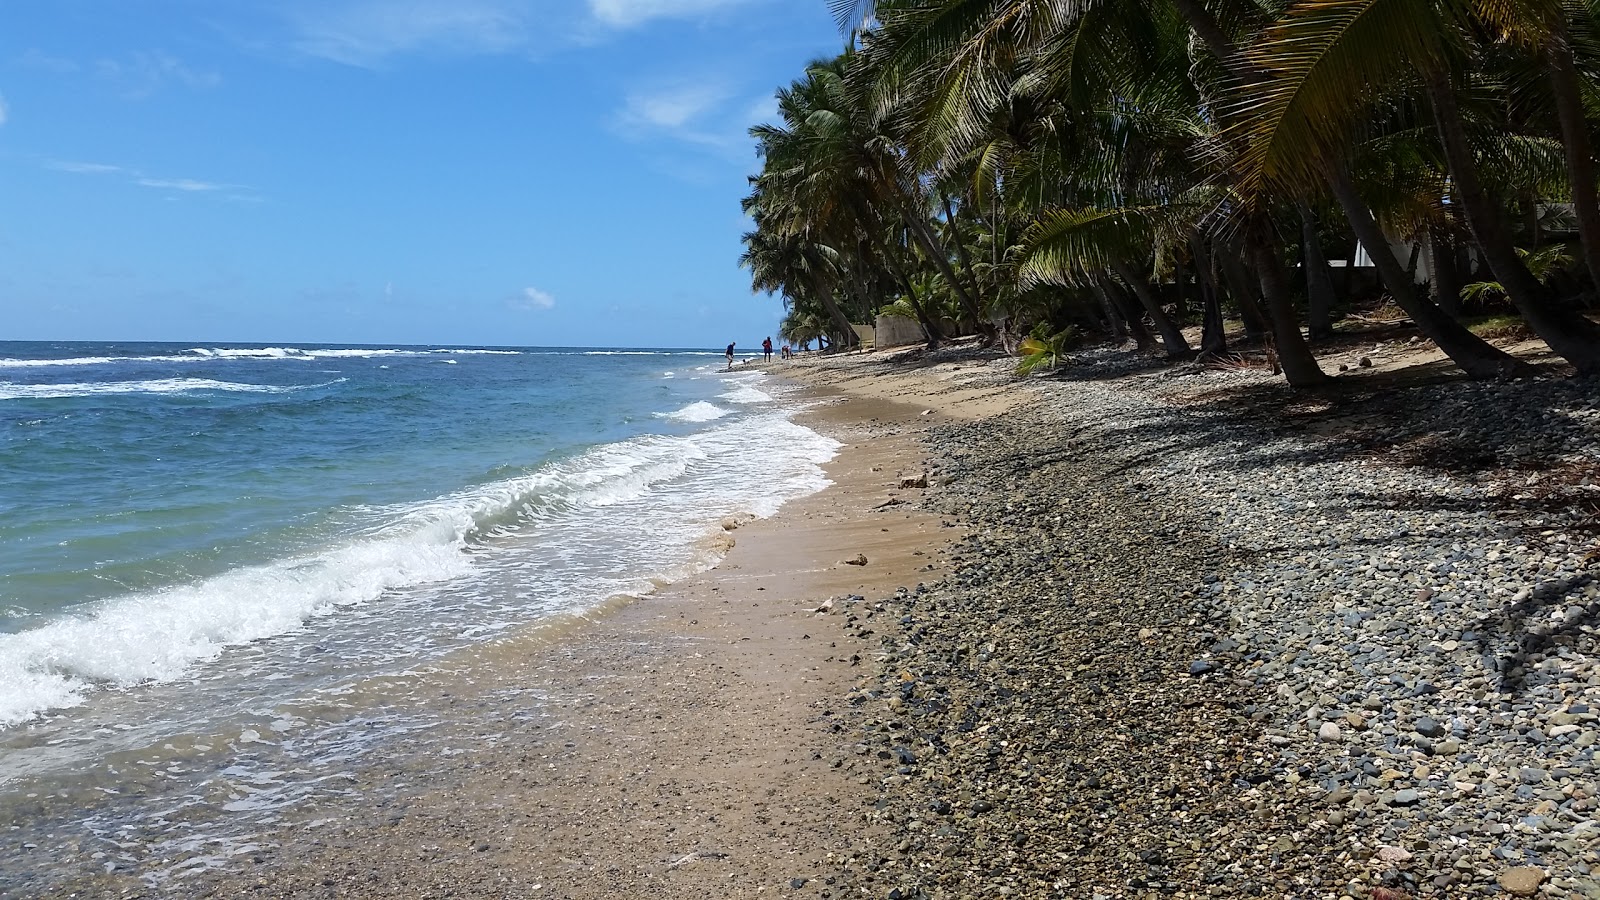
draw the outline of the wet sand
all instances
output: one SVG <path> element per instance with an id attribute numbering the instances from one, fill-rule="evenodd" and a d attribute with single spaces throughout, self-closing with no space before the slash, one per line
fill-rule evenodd
<path id="1" fill-rule="evenodd" d="M 833 487 L 786 506 L 772 519 L 729 525 L 733 547 L 717 568 L 599 616 L 480 652 L 447 676 L 435 676 L 419 701 L 452 711 L 417 752 L 398 751 L 357 770 L 347 798 L 296 810 L 284 829 L 215 870 L 170 882 L 163 891 L 196 896 L 670 898 L 857 895 L 887 877 L 866 808 L 877 796 L 867 773 L 880 761 L 858 759 L 839 704 L 871 667 L 869 628 L 841 629 L 845 612 L 817 612 L 829 598 L 859 595 L 872 599 L 940 577 L 941 550 L 958 532 L 917 507 L 918 488 L 899 488 L 925 471 L 917 434 L 930 421 L 926 395 L 901 404 L 857 391 L 849 398 L 824 388 L 819 405 L 800 420 L 847 445 L 827 468 Z M 137 894 L 142 886 L 130 873 L 99 878 L 81 888 L 91 894 Z"/>

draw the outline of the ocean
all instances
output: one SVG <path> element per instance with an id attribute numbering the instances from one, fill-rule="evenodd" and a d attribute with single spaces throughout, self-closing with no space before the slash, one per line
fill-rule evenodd
<path id="1" fill-rule="evenodd" d="M 352 763 L 428 726 L 427 715 L 404 704 L 405 680 L 476 649 L 638 596 L 715 564 L 726 547 L 725 522 L 771 515 L 786 501 L 820 490 L 837 443 L 792 421 L 800 405 L 760 372 L 723 373 L 722 351 L 0 342 L 0 891 L 39 892 L 62 870 L 169 853 L 184 866 L 221 865 L 287 808 L 317 796 Z"/>

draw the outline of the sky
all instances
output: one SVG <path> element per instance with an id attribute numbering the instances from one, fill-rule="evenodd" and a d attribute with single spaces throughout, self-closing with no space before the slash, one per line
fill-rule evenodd
<path id="1" fill-rule="evenodd" d="M 807 62 L 844 46 L 821 0 L 9 0 L 0 39 L 0 340 L 719 347 L 732 340 L 752 347 L 777 330 L 780 301 L 755 294 L 737 262 L 747 222 L 738 204 L 759 164 L 747 128 L 775 118 L 774 90 L 799 76 Z"/>

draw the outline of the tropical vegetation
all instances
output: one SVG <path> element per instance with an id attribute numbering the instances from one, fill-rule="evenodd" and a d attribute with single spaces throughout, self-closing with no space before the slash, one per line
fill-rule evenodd
<path id="1" fill-rule="evenodd" d="M 1228 352 L 1227 319 L 1242 320 L 1246 339 L 1268 346 L 1291 385 L 1310 388 L 1327 380 L 1311 346 L 1334 335 L 1340 312 L 1380 291 L 1470 378 L 1516 375 L 1525 365 L 1469 330 L 1466 317 L 1511 313 L 1581 375 L 1600 374 L 1600 330 L 1588 316 L 1600 270 L 1600 215 L 1591 127 L 1600 113 L 1600 0 L 831 0 L 849 41 L 841 55 L 816 61 L 778 96 L 778 121 L 751 129 L 762 162 L 743 207 L 753 223 L 742 258 L 755 288 L 784 298 L 786 337 L 853 346 L 855 330 L 886 307 L 915 316 L 930 346 L 962 333 L 1004 342 L 1046 368 L 1061 350 L 1048 339 L 1073 329 L 1108 334 L 1175 358 Z M 1352 265 L 1360 249 L 1376 276 L 1366 292 Z M 1190 345 L 1184 326 L 1201 325 L 1199 347 Z"/>

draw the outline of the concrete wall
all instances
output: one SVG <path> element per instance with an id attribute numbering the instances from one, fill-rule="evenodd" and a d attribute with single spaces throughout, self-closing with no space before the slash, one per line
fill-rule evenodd
<path id="1" fill-rule="evenodd" d="M 926 338 L 920 325 L 916 320 L 897 316 L 880 315 L 876 318 L 875 335 L 875 347 L 879 349 L 925 343 Z"/>

